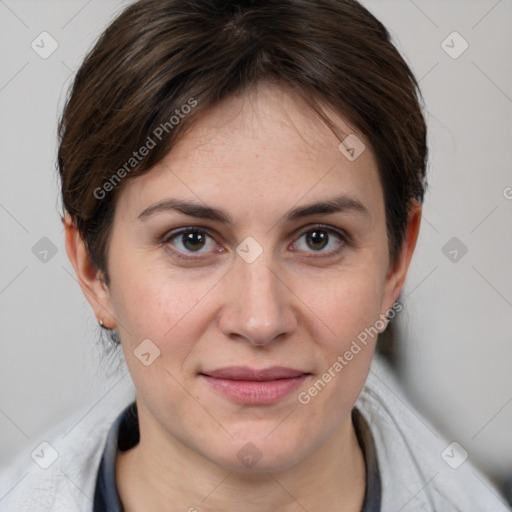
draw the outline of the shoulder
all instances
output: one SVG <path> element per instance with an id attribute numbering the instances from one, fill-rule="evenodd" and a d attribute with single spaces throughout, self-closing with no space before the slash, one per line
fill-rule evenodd
<path id="1" fill-rule="evenodd" d="M 473 465 L 462 443 L 447 440 L 415 408 L 407 398 L 388 364 L 376 353 L 368 378 L 358 399 L 356 406 L 368 422 L 375 442 L 382 488 L 382 511 L 392 510 L 433 512 L 440 510 L 444 512 L 458 511 L 469 512 L 475 511 L 506 512 L 511 510 L 499 497 L 493 486 Z"/>
<path id="2" fill-rule="evenodd" d="M 82 407 L 42 435 L 6 467 L 2 468 L 2 476 L 0 484 L 0 509 L 4 512 L 29 512 L 40 511 L 71 512 L 92 509 L 96 477 L 109 429 L 116 417 L 129 402 L 128 395 L 125 398 L 101 402 L 93 406 Z"/>

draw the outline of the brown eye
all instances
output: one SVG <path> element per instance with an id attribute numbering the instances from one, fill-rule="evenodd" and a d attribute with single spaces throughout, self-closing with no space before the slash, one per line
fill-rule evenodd
<path id="1" fill-rule="evenodd" d="M 205 244 L 206 239 L 204 234 L 200 232 L 195 231 L 193 232 L 189 232 L 181 234 L 181 240 L 184 247 L 189 250 L 194 251 L 200 250 Z"/>
<path id="2" fill-rule="evenodd" d="M 316 250 L 320 250 L 324 248 L 328 244 L 329 240 L 329 234 L 324 230 L 315 230 L 307 233 L 306 236 L 306 242 L 310 248 Z"/>
<path id="3" fill-rule="evenodd" d="M 346 237 L 341 233 L 336 230 L 326 227 L 318 226 L 303 232 L 302 234 L 293 245 L 294 250 L 312 253 L 316 252 L 326 256 L 337 253 L 347 242 Z"/>
<path id="4" fill-rule="evenodd" d="M 164 242 L 172 245 L 177 250 L 184 253 L 204 253 L 212 251 L 216 246 L 216 244 L 212 237 L 206 232 L 202 230 L 189 228 L 167 236 Z"/>

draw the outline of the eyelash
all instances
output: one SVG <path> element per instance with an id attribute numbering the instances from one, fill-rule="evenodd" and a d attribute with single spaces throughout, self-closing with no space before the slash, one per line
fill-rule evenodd
<path id="1" fill-rule="evenodd" d="M 339 254 L 345 247 L 350 245 L 350 236 L 344 232 L 327 225 L 317 224 L 309 227 L 299 233 L 293 244 L 305 235 L 316 230 L 320 230 L 329 233 L 327 234 L 337 236 L 340 240 L 339 244 L 337 248 L 329 251 L 318 251 L 319 256 L 302 256 L 306 258 L 333 257 Z M 215 241 L 215 238 L 209 230 L 204 228 L 189 226 L 175 231 L 167 232 L 160 239 L 161 244 L 168 245 L 174 256 L 185 260 L 192 261 L 203 257 L 201 256 L 190 256 L 178 249 L 173 248 L 171 242 L 174 239 L 186 233 L 195 232 L 206 235 Z M 316 251 L 308 251 L 313 253 Z M 201 255 L 202 253 L 197 253 Z"/>

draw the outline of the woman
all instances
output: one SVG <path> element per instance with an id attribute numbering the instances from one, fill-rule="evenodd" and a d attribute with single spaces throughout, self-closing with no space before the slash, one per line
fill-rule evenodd
<path id="1" fill-rule="evenodd" d="M 409 405 L 375 351 L 378 336 L 405 306 L 397 302 L 418 237 L 427 163 L 426 130 L 415 77 L 390 41 L 388 31 L 364 8 L 352 0 L 222 1 L 141 0 L 128 7 L 105 31 L 77 74 L 61 120 L 58 165 L 61 178 L 67 253 L 98 322 L 120 343 L 136 390 L 136 399 L 111 422 L 96 410 L 61 444 L 59 462 L 28 478 L 4 499 L 9 510 L 180 511 L 392 511 L 507 510 L 486 481 L 464 458 L 463 448 L 442 440 Z"/>

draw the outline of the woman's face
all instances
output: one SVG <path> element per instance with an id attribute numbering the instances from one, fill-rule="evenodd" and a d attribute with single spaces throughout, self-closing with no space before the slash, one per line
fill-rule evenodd
<path id="1" fill-rule="evenodd" d="M 372 327 L 383 328 L 382 315 L 394 305 L 406 271 L 390 271 L 383 194 L 369 141 L 337 117 L 336 121 L 346 134 L 354 134 L 367 146 L 360 155 L 341 150 L 333 133 L 294 96 L 277 86 L 262 85 L 241 96 L 228 100 L 197 121 L 161 163 L 142 176 L 125 181 L 116 208 L 108 256 L 111 285 L 103 304 L 117 322 L 127 363 L 136 389 L 142 436 L 165 439 L 215 463 L 233 470 L 283 470 L 306 458 L 337 432 L 347 431 L 351 410 L 369 372 L 376 336 L 360 335 Z"/>

